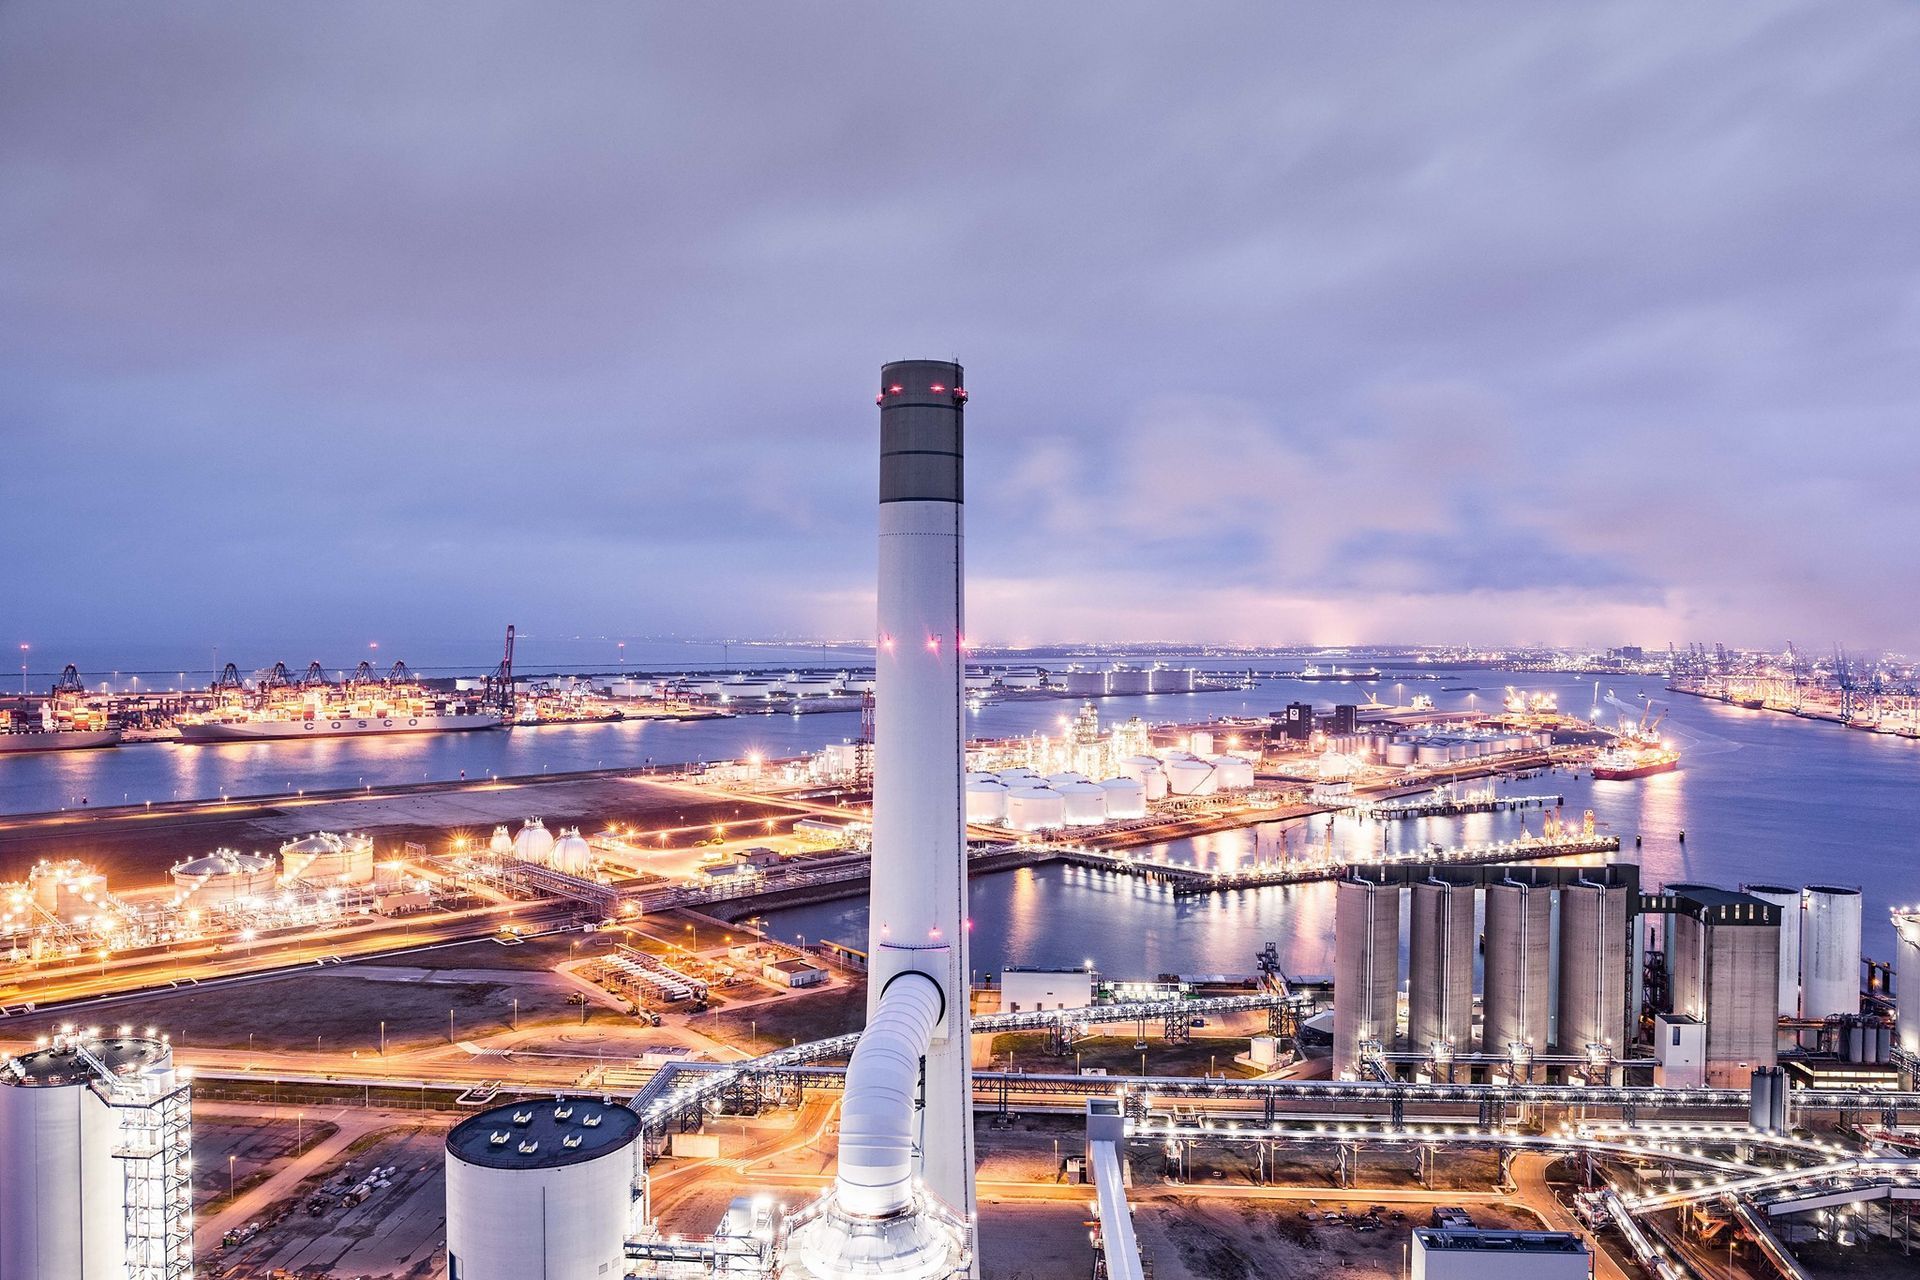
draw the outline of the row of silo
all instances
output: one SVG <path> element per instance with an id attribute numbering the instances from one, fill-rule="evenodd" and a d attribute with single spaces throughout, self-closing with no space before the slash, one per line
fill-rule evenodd
<path id="1" fill-rule="evenodd" d="M 1473 869 L 1434 866 L 1408 869 L 1411 904 L 1406 1049 L 1438 1058 L 1476 1053 L 1521 1064 L 1546 1053 L 1623 1056 L 1634 1008 L 1633 917 L 1637 907 L 1637 878 L 1630 867 L 1550 868 L 1523 866 Z M 1373 1038 L 1391 1046 L 1395 1038 L 1392 994 L 1396 990 L 1401 882 L 1383 883 L 1356 877 L 1339 883 L 1335 944 L 1335 1074 L 1351 1074 L 1362 1043 Z M 1485 903 L 1481 1035 L 1474 1039 L 1474 972 L 1477 941 L 1476 910 Z"/>

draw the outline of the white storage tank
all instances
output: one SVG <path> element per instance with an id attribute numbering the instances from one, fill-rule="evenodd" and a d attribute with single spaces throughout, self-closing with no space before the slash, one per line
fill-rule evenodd
<path id="1" fill-rule="evenodd" d="M 1802 904 L 1802 892 L 1797 888 L 1773 885 L 1744 885 L 1744 892 L 1781 907 L 1781 931 L 1779 949 L 1778 988 L 1778 1007 L 1779 1017 L 1798 1017 L 1800 990 Z"/>
<path id="2" fill-rule="evenodd" d="M 514 850 L 514 845 L 512 837 L 507 826 L 503 824 L 495 827 L 488 845 L 489 852 L 497 856 L 507 856 L 512 854 Z"/>
<path id="3" fill-rule="evenodd" d="M 965 783 L 969 785 L 977 783 L 999 783 L 999 776 L 991 772 L 969 771 L 964 776 Z"/>
<path id="4" fill-rule="evenodd" d="M 1390 766 L 1410 766 L 1415 762 L 1416 748 L 1412 742 L 1393 741 L 1386 744 L 1384 751 L 1384 762 Z"/>
<path id="5" fill-rule="evenodd" d="M 34 903 L 42 910 L 62 921 L 73 922 L 93 915 L 108 895 L 106 878 L 78 858 L 36 862 L 29 872 L 28 885 Z"/>
<path id="6" fill-rule="evenodd" d="M 1031 786 L 1010 790 L 1007 799 L 1007 825 L 1017 830 L 1035 831 L 1059 827 L 1066 823 L 1066 801 L 1059 792 L 1042 786 Z"/>
<path id="7" fill-rule="evenodd" d="M 40 1280 L 125 1280 L 129 1273 L 125 1251 L 127 1203 L 124 1161 L 114 1154 L 122 1147 L 122 1118 L 139 1112 L 110 1106 L 101 1093 L 101 1081 L 89 1058 L 138 1090 L 146 1077 L 157 1081 L 156 1093 L 172 1091 L 170 1052 L 165 1042 L 147 1037 L 120 1036 L 79 1040 L 57 1037 L 52 1045 L 6 1061 L 0 1068 L 0 1277 Z"/>
<path id="8" fill-rule="evenodd" d="M 1204 757 L 1212 754 L 1214 749 L 1214 735 L 1208 731 L 1196 731 L 1191 734 L 1189 748 L 1194 755 Z"/>
<path id="9" fill-rule="evenodd" d="M 999 770 L 995 777 L 1010 788 L 1017 788 L 1044 785 L 1043 779 L 1033 769 L 1022 767 Z"/>
<path id="10" fill-rule="evenodd" d="M 577 828 L 566 828 L 559 839 L 555 842 L 549 856 L 554 869 L 574 876 L 586 876 L 591 869 L 592 851 L 590 843 L 582 836 Z"/>
<path id="11" fill-rule="evenodd" d="M 171 876 L 182 901 L 191 900 L 196 906 L 214 906 L 247 900 L 264 899 L 274 894 L 277 886 L 277 861 L 272 855 L 239 852 L 222 848 L 210 854 L 174 865 L 171 869 Z"/>
<path id="12" fill-rule="evenodd" d="M 1441 744 L 1427 743 L 1418 746 L 1414 754 L 1415 761 L 1422 766 L 1429 766 L 1447 763 L 1449 756 L 1447 747 Z"/>
<path id="13" fill-rule="evenodd" d="M 1245 758 L 1229 755 L 1221 755 L 1212 760 L 1219 790 L 1245 790 L 1255 786 L 1255 766 Z"/>
<path id="14" fill-rule="evenodd" d="M 449 1274 L 463 1280 L 604 1280 L 625 1275 L 624 1242 L 634 1229 L 635 1186 L 641 1176 L 640 1118 L 627 1107 L 596 1098 L 569 1097 L 495 1107 L 468 1118 L 450 1131 L 446 1143 L 446 1224 Z"/>
<path id="15" fill-rule="evenodd" d="M 1177 796 L 1192 796 L 1213 794 L 1217 787 L 1217 780 L 1213 766 L 1204 760 L 1181 756 L 1168 758 L 1164 765 L 1170 794 Z"/>
<path id="16" fill-rule="evenodd" d="M 1065 820 L 1068 825 L 1086 826 L 1101 825 L 1107 821 L 1106 792 L 1099 784 L 1083 779 L 1070 782 L 1055 788 L 1063 798 Z"/>
<path id="17" fill-rule="evenodd" d="M 550 861 L 555 839 L 537 816 L 528 819 L 514 839 L 514 855 L 521 860 L 545 865 Z"/>
<path id="18" fill-rule="evenodd" d="M 1898 998 L 1896 1023 L 1899 1047 L 1908 1055 L 1920 1056 L 1920 912 L 1913 909 L 1899 909 L 1892 914 L 1896 933 L 1894 993 Z"/>
<path id="19" fill-rule="evenodd" d="M 1048 776 L 1045 780 L 1045 785 L 1055 789 L 1060 789 L 1072 784 L 1090 781 L 1086 775 L 1078 772 L 1067 771 L 1058 773 Z"/>
<path id="20" fill-rule="evenodd" d="M 1810 884 L 1805 891 L 1801 949 L 1802 967 L 1802 1017 L 1816 1019 L 1838 1014 L 1855 1015 L 1860 1013 L 1862 898 L 1859 890 L 1847 887 Z"/>
<path id="21" fill-rule="evenodd" d="M 325 884 L 357 884 L 369 882 L 374 878 L 374 844 L 370 835 L 350 833 L 344 836 L 322 832 L 282 844 L 280 851 L 282 874 L 287 880 L 303 880 Z"/>
<path id="22" fill-rule="evenodd" d="M 966 819 L 969 823 L 997 825 L 1006 822 L 1009 791 L 1007 787 L 996 779 L 969 782 L 965 787 Z"/>
<path id="23" fill-rule="evenodd" d="M 1106 792 L 1106 809 L 1109 819 L 1116 820 L 1138 819 L 1146 817 L 1146 788 L 1142 782 L 1127 776 L 1104 780 L 1100 785 Z"/>

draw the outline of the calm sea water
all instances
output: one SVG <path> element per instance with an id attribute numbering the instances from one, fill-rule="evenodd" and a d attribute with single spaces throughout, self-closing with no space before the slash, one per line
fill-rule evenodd
<path id="1" fill-rule="evenodd" d="M 1853 884 L 1866 891 L 1866 951 L 1883 958 L 1892 952 L 1887 907 L 1920 899 L 1920 743 L 1668 695 L 1649 679 L 1589 679 L 1464 670 L 1402 684 L 1400 698 L 1427 692 L 1444 708 L 1496 705 L 1505 684 L 1558 691 L 1563 708 L 1584 710 L 1598 700 L 1609 721 L 1624 710 L 1637 715 L 1642 693 L 1672 708 L 1665 730 L 1685 752 L 1681 771 L 1633 782 L 1601 783 L 1562 776 L 1515 784 L 1513 792 L 1563 792 L 1572 817 L 1587 809 L 1641 861 L 1647 884 L 1679 880 Z M 73 806 L 270 793 L 403 782 L 737 758 L 753 750 L 780 756 L 847 740 L 858 732 L 856 713 L 831 713 L 675 724 L 637 722 L 414 738 L 185 747 L 161 744 L 0 760 L 0 812 L 29 812 Z M 1322 972 L 1331 968 L 1332 900 L 1330 885 L 1266 890 L 1182 901 L 1132 880 L 1055 867 L 981 878 L 973 886 L 974 966 L 983 973 L 1008 964 L 1095 964 L 1115 975 L 1247 971 L 1259 946 L 1274 940 L 1293 972 Z M 1271 678 L 1249 691 L 1114 698 L 1100 702 L 1103 723 L 1135 714 L 1160 722 L 1272 711 L 1297 698 L 1325 703 L 1355 697 L 1353 687 Z M 1493 839 L 1541 822 L 1535 811 L 1364 828 L 1348 821 L 1297 823 L 1281 840 L 1398 846 Z M 851 902 L 774 913 L 767 923 L 782 936 L 860 941 L 865 934 L 864 904 Z M 993 703 L 970 716 L 970 731 L 981 737 L 1057 730 L 1072 702 Z M 1255 833 L 1242 830 L 1159 848 L 1158 855 L 1203 866 L 1253 857 Z M 1391 672 L 1379 688 L 1386 701 L 1395 697 Z"/>

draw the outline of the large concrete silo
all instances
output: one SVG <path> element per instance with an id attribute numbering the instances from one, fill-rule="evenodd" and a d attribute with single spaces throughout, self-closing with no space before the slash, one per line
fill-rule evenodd
<path id="1" fill-rule="evenodd" d="M 1408 981 L 1408 1047 L 1415 1052 L 1435 1053 L 1441 1047 L 1458 1052 L 1471 1052 L 1474 953 L 1477 934 L 1475 916 L 1477 891 L 1472 879 L 1455 882 L 1436 876 L 1411 887 L 1410 954 Z"/>
<path id="2" fill-rule="evenodd" d="M 625 1274 L 625 1242 L 635 1227 L 636 1190 L 641 1174 L 638 1116 L 628 1108 L 593 1097 L 562 1097 L 495 1107 L 464 1120 L 450 1131 L 446 1143 L 446 1219 L 449 1270 L 461 1280 L 597 1280 Z"/>
<path id="3" fill-rule="evenodd" d="M 1780 1017 L 1798 1017 L 1800 1004 L 1801 964 L 1802 891 L 1793 887 L 1755 884 L 1743 886 L 1743 891 L 1751 896 L 1773 903 L 1781 908 L 1780 942 L 1779 951 L 1778 1008 Z"/>
<path id="4" fill-rule="evenodd" d="M 1858 1015 L 1861 1007 L 1861 957 L 1862 895 L 1858 888 L 1812 884 L 1806 889 L 1801 944 L 1802 991 L 1801 1000 L 1802 1016 L 1815 1019 L 1836 1015 Z"/>
<path id="5" fill-rule="evenodd" d="M 1605 1046 L 1615 1057 L 1627 1057 L 1632 986 L 1631 937 L 1635 892 L 1611 873 L 1611 868 L 1594 868 L 1579 880 L 1561 889 L 1559 988 L 1557 1047 L 1562 1054 L 1585 1054 L 1595 1045 Z"/>
<path id="6" fill-rule="evenodd" d="M 1483 1052 L 1502 1058 L 1510 1057 L 1516 1045 L 1525 1047 L 1529 1057 L 1542 1053 L 1548 1048 L 1552 987 L 1552 890 L 1509 875 L 1508 879 L 1487 885 L 1485 919 Z"/>
<path id="7" fill-rule="evenodd" d="M 1396 1027 L 1400 904 L 1399 885 L 1382 884 L 1355 877 L 1338 883 L 1336 904 L 1333 1073 L 1336 1078 L 1353 1074 L 1359 1064 L 1361 1046 L 1371 1040 L 1391 1047 Z"/>

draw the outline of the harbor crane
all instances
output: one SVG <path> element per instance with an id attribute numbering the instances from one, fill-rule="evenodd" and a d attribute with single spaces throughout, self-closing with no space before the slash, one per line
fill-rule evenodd
<path id="1" fill-rule="evenodd" d="M 84 694 L 85 686 L 79 675 L 75 664 L 69 663 L 64 668 L 60 677 L 50 691 L 57 697 L 64 694 Z"/>
<path id="2" fill-rule="evenodd" d="M 302 688 L 317 688 L 326 686 L 328 682 L 323 669 L 318 661 L 312 661 L 308 666 L 300 683 Z"/>
<path id="3" fill-rule="evenodd" d="M 500 714 L 503 719 L 512 719 L 515 709 L 515 694 L 512 668 L 515 643 L 515 627 L 510 623 L 506 629 L 503 657 L 493 673 L 486 677 L 482 700 L 484 705 Z"/>

